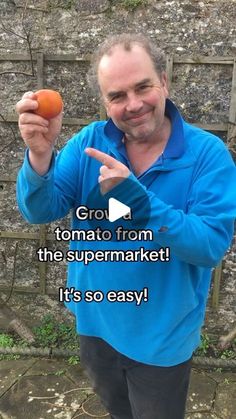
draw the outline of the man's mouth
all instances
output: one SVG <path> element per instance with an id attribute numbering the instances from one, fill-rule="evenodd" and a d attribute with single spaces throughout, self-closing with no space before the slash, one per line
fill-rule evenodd
<path id="1" fill-rule="evenodd" d="M 138 122 L 142 120 L 143 119 L 145 119 L 145 116 L 151 112 L 149 111 L 148 111 L 135 115 L 133 115 L 126 119 L 129 121 L 135 121 L 133 122 L 137 121 Z"/>

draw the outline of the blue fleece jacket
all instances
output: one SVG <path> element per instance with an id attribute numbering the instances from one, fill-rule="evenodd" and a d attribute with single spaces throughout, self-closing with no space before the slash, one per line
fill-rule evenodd
<path id="1" fill-rule="evenodd" d="M 73 251 L 90 250 L 96 251 L 107 250 L 138 250 L 142 247 L 149 251 L 170 247 L 170 258 L 168 262 L 154 261 L 92 261 L 86 265 L 82 262 L 69 261 L 67 287 L 81 291 L 81 295 L 85 295 L 86 291 L 102 290 L 104 297 L 111 291 L 139 291 L 147 288 L 148 296 L 139 304 L 134 301 L 109 301 L 108 297 L 100 301 L 71 301 L 66 305 L 75 314 L 77 329 L 80 334 L 100 337 L 121 353 L 133 359 L 150 365 L 171 366 L 188 360 L 200 342 L 200 330 L 203 322 L 212 269 L 223 257 L 231 242 L 236 211 L 236 172 L 234 163 L 224 143 L 217 137 L 185 122 L 172 101 L 166 100 L 166 113 L 171 120 L 172 131 L 164 152 L 149 169 L 137 177 L 132 172 L 129 178 L 113 188 L 106 197 L 113 197 L 131 207 L 135 214 L 135 221 L 142 223 L 144 203 L 147 199 L 151 213 L 144 229 L 153 231 L 153 241 L 72 241 L 69 248 Z M 39 176 L 30 166 L 27 154 L 17 179 L 17 195 L 20 211 L 29 223 L 47 223 L 63 217 L 73 210 L 72 229 L 91 229 L 87 221 L 80 221 L 75 214 L 75 209 L 86 202 L 89 194 L 97 184 L 101 164 L 84 153 L 85 147 L 94 147 L 114 157 L 131 168 L 122 139 L 124 134 L 110 121 L 93 122 L 73 137 L 53 160 L 49 172 L 44 176 Z"/>

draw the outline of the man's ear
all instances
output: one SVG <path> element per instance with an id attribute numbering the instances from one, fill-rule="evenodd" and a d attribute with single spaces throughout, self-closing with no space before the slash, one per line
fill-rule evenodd
<path id="1" fill-rule="evenodd" d="M 106 112 L 106 113 L 108 117 L 109 119 L 110 117 L 110 115 L 108 107 L 104 105 Z"/>
<path id="2" fill-rule="evenodd" d="M 101 100 L 100 103 L 100 115 L 101 119 L 105 120 L 106 119 L 110 118 L 110 116 L 108 112 L 108 108 L 105 105 L 103 100 Z"/>
<path id="3" fill-rule="evenodd" d="M 105 102 L 103 99 L 102 104 L 103 105 L 105 112 L 106 110 L 106 116 L 107 114 L 108 118 L 110 118 L 109 107 Z"/>
<path id="4" fill-rule="evenodd" d="M 108 106 L 108 104 L 107 104 L 105 99 L 100 89 L 100 106 L 109 118 L 110 118 Z"/>
<path id="5" fill-rule="evenodd" d="M 164 88 L 166 93 L 166 98 L 169 94 L 169 84 L 168 80 L 167 73 L 163 71 L 161 74 L 161 84 L 162 84 Z"/>
<path id="6" fill-rule="evenodd" d="M 167 74 L 164 70 L 161 74 L 161 82 L 163 86 L 167 85 Z"/>

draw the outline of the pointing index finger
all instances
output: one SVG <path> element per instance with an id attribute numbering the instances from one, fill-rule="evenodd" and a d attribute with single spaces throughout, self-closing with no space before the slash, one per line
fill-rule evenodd
<path id="1" fill-rule="evenodd" d="M 119 163 L 117 160 L 105 153 L 98 150 L 94 148 L 90 148 L 90 147 L 85 149 L 86 154 L 94 158 L 100 162 L 104 165 L 111 169 L 117 167 L 117 166 Z"/>

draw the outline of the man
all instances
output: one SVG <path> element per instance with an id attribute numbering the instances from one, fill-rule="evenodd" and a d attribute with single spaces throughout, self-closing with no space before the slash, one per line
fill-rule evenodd
<path id="1" fill-rule="evenodd" d="M 100 182 L 102 197 L 113 197 L 130 207 L 134 216 L 133 224 L 140 226 L 145 217 L 145 228 L 152 231 L 152 240 L 135 242 L 130 240 L 71 242 L 71 250 L 78 251 L 92 249 L 94 254 L 101 248 L 109 252 L 113 249 L 136 252 L 141 246 L 150 251 L 168 247 L 170 251 L 169 261 L 138 260 L 130 261 L 95 260 L 88 264 L 74 261 L 69 264 L 67 288 L 80 290 L 83 296 L 88 291 L 101 290 L 104 297 L 100 302 L 83 299 L 76 303 L 72 298 L 68 305 L 76 317 L 77 329 L 81 339 L 81 361 L 86 368 L 93 385 L 113 419 L 183 419 L 188 386 L 192 353 L 198 347 L 201 326 L 203 321 L 212 268 L 220 261 L 230 244 L 233 233 L 233 223 L 236 211 L 235 166 L 229 153 L 220 139 L 186 123 L 173 103 L 169 100 L 163 53 L 142 35 L 125 34 L 107 39 L 97 52 L 90 75 L 91 82 L 97 79 L 100 93 L 110 121 L 94 122 L 72 138 L 56 157 L 53 153 L 53 145 L 60 131 L 62 115 L 48 122 L 32 112 L 37 106 L 34 93 L 25 94 L 17 106 L 21 134 L 28 148 L 23 166 L 18 175 L 17 194 L 20 210 L 30 223 L 46 223 L 65 216 L 71 210 L 85 204 Z M 134 301 L 112 301 L 105 297 L 112 291 L 137 291 L 148 289 L 148 297 L 139 304 Z M 72 224 L 72 229 L 81 229 L 81 222 L 74 214 Z M 150 209 L 149 217 L 143 210 L 147 202 Z"/>

